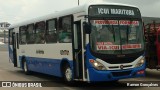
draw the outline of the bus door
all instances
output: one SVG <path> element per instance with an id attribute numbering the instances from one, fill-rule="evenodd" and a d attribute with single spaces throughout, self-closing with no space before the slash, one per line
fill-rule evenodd
<path id="1" fill-rule="evenodd" d="M 159 29 L 157 36 L 158 34 L 157 46 L 157 56 L 159 68 L 160 66 L 160 31 Z"/>
<path id="2" fill-rule="evenodd" d="M 13 59 L 14 67 L 17 67 L 17 56 L 16 43 L 16 35 L 13 31 L 12 36 L 12 40 L 13 48 L 12 46 L 13 50 Z"/>
<path id="3" fill-rule="evenodd" d="M 74 23 L 73 38 L 73 60 L 74 66 L 73 64 L 74 70 L 74 78 L 77 79 L 83 79 L 83 65 L 82 50 L 82 46 L 83 48 L 82 44 L 82 40 L 81 25 L 81 21 L 75 21 Z"/>

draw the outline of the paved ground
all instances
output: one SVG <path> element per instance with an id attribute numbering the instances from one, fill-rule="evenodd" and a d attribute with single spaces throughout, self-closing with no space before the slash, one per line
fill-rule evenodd
<path id="1" fill-rule="evenodd" d="M 0 44 L 0 51 L 7 51 L 7 45 L 4 45 Z"/>
<path id="2" fill-rule="evenodd" d="M 108 89 L 115 90 L 119 89 L 123 90 L 125 89 L 140 90 L 138 89 L 146 90 L 150 89 L 159 90 L 160 88 L 160 87 L 155 87 L 149 88 L 147 87 L 122 87 L 128 84 L 126 83 L 132 81 L 160 81 L 160 71 L 152 70 L 147 69 L 146 72 L 146 77 L 140 78 L 136 78 L 120 80 L 119 82 L 115 83 L 111 82 L 107 83 L 108 82 L 102 83 L 91 84 L 81 83 L 77 83 L 71 86 L 65 84 L 61 78 L 59 78 L 47 75 L 36 73 L 31 74 L 33 75 L 25 75 L 22 70 L 18 68 L 14 68 L 12 63 L 9 62 L 8 56 L 8 52 L 6 51 L 0 51 L 0 81 L 50 81 L 50 84 L 54 86 L 54 87 L 36 88 L 0 88 L 0 90 L 45 90 L 43 89 L 48 90 L 95 90 L 99 89 L 104 90 Z M 123 81 L 128 81 L 126 82 Z M 118 86 L 123 86 L 121 87 Z M 160 86 L 160 84 L 158 85 Z"/>

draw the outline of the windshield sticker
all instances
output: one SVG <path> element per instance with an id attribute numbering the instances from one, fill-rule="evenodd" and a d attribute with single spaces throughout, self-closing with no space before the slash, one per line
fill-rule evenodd
<path id="1" fill-rule="evenodd" d="M 122 25 L 132 25 L 139 26 L 139 21 L 135 21 L 123 20 L 118 20 L 120 21 L 116 20 L 94 20 L 94 24 L 105 25 L 119 25 L 117 24 Z"/>
<path id="2" fill-rule="evenodd" d="M 142 44 L 125 44 L 127 45 L 122 45 L 122 50 L 129 49 L 138 49 L 142 48 L 141 45 Z"/>
<path id="3" fill-rule="evenodd" d="M 118 25 L 118 20 L 94 20 L 95 25 L 96 24 L 105 25 Z"/>
<path id="4" fill-rule="evenodd" d="M 113 45 L 113 43 L 111 42 L 97 42 L 97 45 Z"/>
<path id="5" fill-rule="evenodd" d="M 124 20 L 120 20 L 119 23 L 121 25 L 133 25 L 138 26 L 139 24 L 139 22 L 137 21 L 130 21 Z"/>

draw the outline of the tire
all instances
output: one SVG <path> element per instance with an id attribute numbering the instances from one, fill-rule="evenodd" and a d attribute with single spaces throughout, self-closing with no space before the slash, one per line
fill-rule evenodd
<path id="1" fill-rule="evenodd" d="M 30 73 L 29 69 L 28 71 L 28 66 L 26 62 L 26 60 L 24 60 L 23 63 L 23 70 L 26 75 L 29 75 Z"/>
<path id="2" fill-rule="evenodd" d="M 63 71 L 63 76 L 66 83 L 72 83 L 73 81 L 73 76 L 72 71 L 69 65 L 67 64 L 66 64 Z"/>

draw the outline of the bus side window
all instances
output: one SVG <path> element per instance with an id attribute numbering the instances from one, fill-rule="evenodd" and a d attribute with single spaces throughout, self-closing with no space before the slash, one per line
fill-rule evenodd
<path id="1" fill-rule="evenodd" d="M 27 30 L 26 26 L 21 26 L 19 30 L 20 36 L 19 42 L 20 41 L 19 43 L 22 45 L 22 44 L 26 44 L 26 30 Z"/>
<path id="2" fill-rule="evenodd" d="M 68 16 L 64 17 L 61 17 L 59 21 L 59 42 L 62 43 L 71 43 L 72 41 L 72 33 L 71 32 L 73 27 L 72 22 L 73 24 L 72 17 L 73 16 Z"/>
<path id="3" fill-rule="evenodd" d="M 48 20 L 46 23 L 47 27 L 46 25 L 47 28 L 46 33 L 46 38 L 45 36 L 46 40 L 46 43 L 56 43 L 57 41 L 57 20 L 55 19 L 50 19 L 52 20 Z"/>
<path id="4" fill-rule="evenodd" d="M 45 22 L 43 21 L 39 22 L 37 22 L 35 26 L 35 40 L 36 38 L 35 43 L 38 44 L 44 44 L 45 42 Z"/>
<path id="5" fill-rule="evenodd" d="M 35 33 L 34 28 L 34 24 L 29 24 L 27 27 L 27 44 L 34 44 L 35 40 Z"/>

